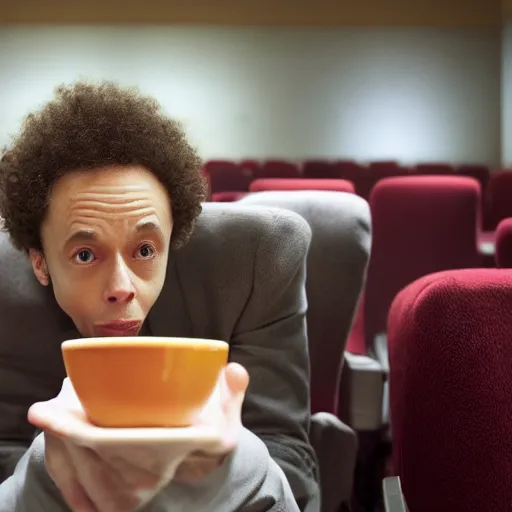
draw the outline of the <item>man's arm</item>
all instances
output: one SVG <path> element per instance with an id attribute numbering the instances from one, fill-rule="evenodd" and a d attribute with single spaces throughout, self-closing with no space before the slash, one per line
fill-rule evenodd
<path id="1" fill-rule="evenodd" d="M 271 456 L 285 473 L 300 511 L 317 512 L 320 507 L 315 454 L 308 438 L 310 415 L 309 380 L 309 359 L 305 317 L 307 306 L 305 292 L 305 280 L 306 258 L 311 238 L 310 228 L 301 218 L 294 214 L 281 211 L 275 215 L 273 224 L 262 232 L 254 269 L 254 284 L 253 291 L 237 325 L 234 337 L 231 341 L 230 359 L 243 365 L 250 373 L 250 382 L 244 405 L 242 420 L 245 427 L 264 441 Z"/>
<path id="2" fill-rule="evenodd" d="M 197 485 L 180 485 L 173 483 L 156 499 L 150 512 L 166 512 L 165 503 L 174 503 L 173 512 L 203 511 L 220 512 L 320 512 L 320 501 L 315 454 L 308 438 L 310 414 L 309 393 L 309 360 L 305 316 L 306 311 L 305 280 L 306 257 L 311 237 L 309 226 L 296 214 L 278 211 L 262 226 L 254 267 L 246 270 L 253 273 L 253 290 L 240 316 L 230 343 L 230 360 L 241 364 L 249 371 L 250 381 L 244 404 L 242 419 L 245 428 L 238 447 L 221 468 Z"/>
<path id="3" fill-rule="evenodd" d="M 0 485 L 0 512 L 70 512 L 61 495 L 59 491 L 47 473 L 44 462 L 44 437 L 41 433 L 35 439 L 30 447 L 18 463 L 14 474 Z"/>

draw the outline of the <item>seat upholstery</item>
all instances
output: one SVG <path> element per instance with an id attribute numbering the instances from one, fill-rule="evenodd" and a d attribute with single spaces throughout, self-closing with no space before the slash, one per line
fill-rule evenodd
<path id="1" fill-rule="evenodd" d="M 477 267 L 480 263 L 476 237 L 479 224 L 480 204 L 480 187 L 476 180 L 466 177 L 434 176 L 409 176 L 383 179 L 377 183 L 370 197 L 373 225 L 372 255 L 369 267 L 364 300 L 364 326 L 366 347 L 371 353 L 377 334 L 385 333 L 388 312 L 393 298 L 405 286 L 423 275 L 442 270 Z"/>
<path id="2" fill-rule="evenodd" d="M 211 200 L 214 202 L 232 202 L 237 201 L 246 195 L 249 192 L 240 192 L 233 191 L 229 192 L 219 192 L 212 194 Z"/>
<path id="3" fill-rule="evenodd" d="M 415 165 L 412 169 L 415 173 L 423 175 L 450 175 L 455 173 L 455 167 L 449 164 L 445 163 L 432 162 L 430 163 L 423 163 Z"/>
<path id="4" fill-rule="evenodd" d="M 253 194 L 242 199 L 242 204 L 276 206 L 291 210 L 299 214 L 309 223 L 312 230 L 312 240 L 307 265 L 308 331 L 312 377 L 312 406 L 314 414 L 311 435 L 311 440 L 318 456 L 321 476 L 323 512 L 338 512 L 341 503 L 350 499 L 357 444 L 354 433 L 329 413 L 337 413 L 338 393 L 344 349 L 364 281 L 370 246 L 370 217 L 367 202 L 353 194 L 321 191 L 305 191 L 277 192 L 273 191 Z"/>
<path id="5" fill-rule="evenodd" d="M 208 178 L 210 186 L 210 191 L 212 195 L 221 192 L 244 192 L 248 191 L 249 185 L 252 180 L 252 171 L 246 167 L 242 167 L 236 163 L 231 161 L 217 160 L 211 160 L 206 163 L 204 167 L 204 172 Z"/>
<path id="6" fill-rule="evenodd" d="M 480 182 L 482 193 L 484 196 L 491 174 L 489 167 L 485 165 L 469 164 L 464 165 L 460 165 L 456 170 L 457 173 L 463 176 L 471 177 Z"/>
<path id="7" fill-rule="evenodd" d="M 265 178 L 300 178 L 300 170 L 298 164 L 282 160 L 266 160 L 259 168 L 254 170 L 254 178 L 258 179 Z"/>
<path id="8" fill-rule="evenodd" d="M 435 273 L 419 279 L 401 291 L 394 301 L 389 315 L 388 334 L 390 370 L 390 398 L 392 422 L 394 471 L 400 476 L 405 497 L 410 510 L 416 512 L 446 511 L 489 512 L 510 510 L 512 499 L 512 446 L 510 442 L 512 373 L 509 368 L 512 357 L 512 274 L 509 270 L 486 269 L 468 269 Z"/>
<path id="9" fill-rule="evenodd" d="M 496 230 L 495 245 L 495 257 L 497 266 L 501 268 L 512 268 L 512 216 L 511 218 L 507 218 L 501 221 Z"/>
<path id="10" fill-rule="evenodd" d="M 504 219 L 512 216 L 512 170 L 498 170 L 492 172 L 487 188 L 485 200 L 486 216 L 488 224 L 485 229 L 494 230 L 500 222 Z"/>
<path id="11" fill-rule="evenodd" d="M 253 181 L 250 186 L 250 192 L 273 191 L 314 190 L 336 191 L 343 192 L 354 192 L 354 186 L 350 181 L 338 179 L 286 179 L 269 178 L 267 179 L 258 179 Z"/>
<path id="12" fill-rule="evenodd" d="M 325 160 L 307 160 L 303 162 L 302 169 L 302 174 L 304 178 L 309 179 L 313 179 L 336 178 L 336 176 L 333 176 L 335 163 L 331 161 Z"/>

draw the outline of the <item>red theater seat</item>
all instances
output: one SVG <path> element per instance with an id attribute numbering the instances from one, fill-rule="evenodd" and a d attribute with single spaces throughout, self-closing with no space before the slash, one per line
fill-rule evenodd
<path id="1" fill-rule="evenodd" d="M 365 334 L 367 346 L 372 347 L 375 336 L 386 331 L 387 316 L 392 300 L 400 289 L 423 275 L 442 270 L 477 267 L 480 263 L 476 238 L 479 218 L 480 188 L 475 180 L 465 177 L 433 176 L 410 176 L 383 179 L 376 184 L 370 198 L 373 223 L 373 243 L 365 294 Z"/>
<path id="2" fill-rule="evenodd" d="M 380 179 L 387 177 L 401 176 L 409 174 L 409 169 L 400 165 L 398 162 L 392 161 L 375 161 L 369 163 L 368 168 L 370 172 Z"/>
<path id="3" fill-rule="evenodd" d="M 455 174 L 455 166 L 448 164 L 431 162 L 433 163 L 424 163 L 415 165 L 412 169 L 414 173 L 422 175 L 448 175 Z"/>
<path id="4" fill-rule="evenodd" d="M 339 178 L 351 181 L 354 185 L 356 194 L 365 199 L 368 199 L 371 190 L 378 179 L 374 173 L 370 172 L 368 167 L 349 161 L 342 161 L 335 164 L 335 175 Z"/>
<path id="5" fill-rule="evenodd" d="M 273 191 L 314 190 L 336 191 L 354 193 L 354 186 L 350 181 L 338 179 L 272 179 L 260 179 L 256 180 L 250 185 L 250 192 Z"/>
<path id="6" fill-rule="evenodd" d="M 485 193 L 490 177 L 490 170 L 488 166 L 482 165 L 460 165 L 456 170 L 457 173 L 461 175 L 471 177 L 477 180 L 480 184 L 482 189 L 482 193 Z"/>
<path id="7" fill-rule="evenodd" d="M 280 160 L 266 160 L 259 169 L 255 169 L 254 176 L 256 179 L 265 178 L 300 178 L 300 173 L 299 168 L 297 164 L 291 162 Z"/>
<path id="8" fill-rule="evenodd" d="M 217 160 L 207 161 L 204 167 L 204 172 L 208 177 L 210 184 L 211 195 L 219 192 L 235 191 L 240 192 L 247 191 L 252 178 L 251 170 L 243 169 L 237 164 L 231 161 Z"/>
<path id="9" fill-rule="evenodd" d="M 509 270 L 473 269 L 443 272 L 423 277 L 406 287 L 394 300 L 389 316 L 388 329 L 390 372 L 390 395 L 394 472 L 400 476 L 406 501 L 411 512 L 479 512 L 510 511 L 512 502 L 512 445 L 510 441 L 512 418 L 512 374 L 511 370 L 512 352 L 512 274 Z"/>
<path id="10" fill-rule="evenodd" d="M 477 267 L 480 262 L 476 238 L 478 222 L 480 194 L 479 184 L 473 178 L 440 176 L 410 176 L 383 179 L 375 185 L 370 198 L 370 207 L 372 214 L 372 250 L 363 300 L 347 345 L 347 350 L 353 354 L 366 355 L 373 357 L 383 373 L 387 373 L 388 363 L 386 325 L 390 305 L 398 292 L 419 277 L 442 270 Z M 375 384 L 375 392 L 354 400 L 364 400 L 365 417 L 374 418 L 371 430 L 376 431 L 389 423 L 389 411 L 386 385 L 381 392 Z M 349 371 L 344 371 L 343 378 L 350 376 Z M 376 379 L 379 372 L 373 372 Z"/>
<path id="11" fill-rule="evenodd" d="M 248 192 L 239 192 L 233 191 L 231 192 L 219 192 L 212 194 L 211 198 L 212 202 L 233 202 L 239 200 L 248 194 Z"/>
<path id="12" fill-rule="evenodd" d="M 501 221 L 496 230 L 496 239 L 495 243 L 496 251 L 496 263 L 499 268 L 512 268 L 512 218 L 508 218 Z"/>
<path id="13" fill-rule="evenodd" d="M 485 201 L 487 214 L 488 224 L 486 227 L 491 230 L 495 229 L 501 220 L 512 216 L 512 170 L 497 170 L 492 173 L 488 185 Z"/>
<path id="14" fill-rule="evenodd" d="M 329 161 L 321 160 L 308 160 L 303 163 L 302 170 L 302 174 L 304 178 L 313 179 L 322 179 L 337 178 L 341 177 L 336 174 L 336 168 L 334 163 Z"/>

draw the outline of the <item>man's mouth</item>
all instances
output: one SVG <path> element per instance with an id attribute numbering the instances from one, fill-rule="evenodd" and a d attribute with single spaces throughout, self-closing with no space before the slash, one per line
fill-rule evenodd
<path id="1" fill-rule="evenodd" d="M 96 324 L 94 330 L 96 336 L 105 337 L 134 336 L 138 334 L 142 326 L 142 321 L 138 320 L 117 320 L 113 321 Z"/>

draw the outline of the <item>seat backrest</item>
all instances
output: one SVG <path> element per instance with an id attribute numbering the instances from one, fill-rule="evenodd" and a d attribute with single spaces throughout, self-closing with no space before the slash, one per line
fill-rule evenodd
<path id="1" fill-rule="evenodd" d="M 480 263 L 476 239 L 480 210 L 480 187 L 475 179 L 464 177 L 432 176 L 408 176 L 383 179 L 377 183 L 370 197 L 370 205 L 373 219 L 372 252 L 366 287 L 364 307 L 365 337 L 367 346 L 372 347 L 376 335 L 385 332 L 387 315 L 393 298 L 405 286 L 421 276 L 437 271 L 460 268 L 477 267 Z"/>
<path id="2" fill-rule="evenodd" d="M 501 268 L 512 268 L 512 216 L 501 221 L 496 229 L 495 246 L 495 257 L 497 266 Z"/>
<path id="3" fill-rule="evenodd" d="M 232 161 L 216 160 L 207 161 L 203 169 L 209 180 L 211 195 L 220 192 L 225 192 L 232 191 L 241 192 L 248 191 L 249 185 L 253 178 L 251 169 L 242 166 Z"/>
<path id="4" fill-rule="evenodd" d="M 404 494 L 411 512 L 491 511 L 510 510 L 512 499 L 512 444 L 509 439 L 512 420 L 512 342 L 512 274 L 509 270 L 487 269 L 467 269 L 437 273 L 419 279 L 401 291 L 394 301 L 389 315 L 388 336 L 390 371 L 390 398 L 394 472 L 400 476 Z"/>
<path id="5" fill-rule="evenodd" d="M 491 173 L 487 189 L 485 201 L 490 231 L 495 229 L 501 220 L 512 216 L 512 170 L 498 170 Z"/>
<path id="6" fill-rule="evenodd" d="M 446 163 L 441 163 L 433 162 L 431 163 L 423 163 L 415 165 L 412 169 L 415 173 L 422 175 L 450 175 L 455 173 L 456 171 L 454 166 L 450 164 Z"/>
<path id="7" fill-rule="evenodd" d="M 337 191 L 354 193 L 354 187 L 351 181 L 339 179 L 302 179 L 304 178 L 292 179 L 269 178 L 255 180 L 251 183 L 250 192 L 270 191 L 315 190 Z"/>
<path id="8" fill-rule="evenodd" d="M 369 163 L 368 166 L 369 172 L 374 175 L 377 179 L 381 179 L 387 177 L 400 176 L 409 174 L 409 169 L 401 165 L 397 162 L 393 161 L 375 161 Z"/>
<path id="9" fill-rule="evenodd" d="M 254 178 L 300 178 L 300 170 L 297 164 L 283 160 L 267 160 L 262 165 L 262 166 L 254 171 Z"/>
<path id="10" fill-rule="evenodd" d="M 343 353 L 365 277 L 370 248 L 370 217 L 367 202 L 353 194 L 319 191 L 299 191 L 294 192 L 263 192 L 247 196 L 240 201 L 245 204 L 264 205 L 284 208 L 296 212 L 308 222 L 312 230 L 312 242 L 308 256 L 306 289 L 308 302 L 308 312 L 307 316 L 311 366 L 312 412 L 337 412 L 339 380 L 343 359 Z"/>
<path id="11" fill-rule="evenodd" d="M 333 178 L 334 170 L 335 163 L 331 161 L 325 160 L 305 160 L 302 165 L 302 174 L 304 178 L 312 179 L 316 179 Z"/>
<path id="12" fill-rule="evenodd" d="M 456 170 L 457 173 L 463 176 L 473 177 L 479 181 L 482 189 L 482 194 L 484 194 L 486 190 L 490 177 L 490 170 L 488 166 L 484 165 L 473 165 L 468 164 L 464 165 L 460 165 Z"/>

